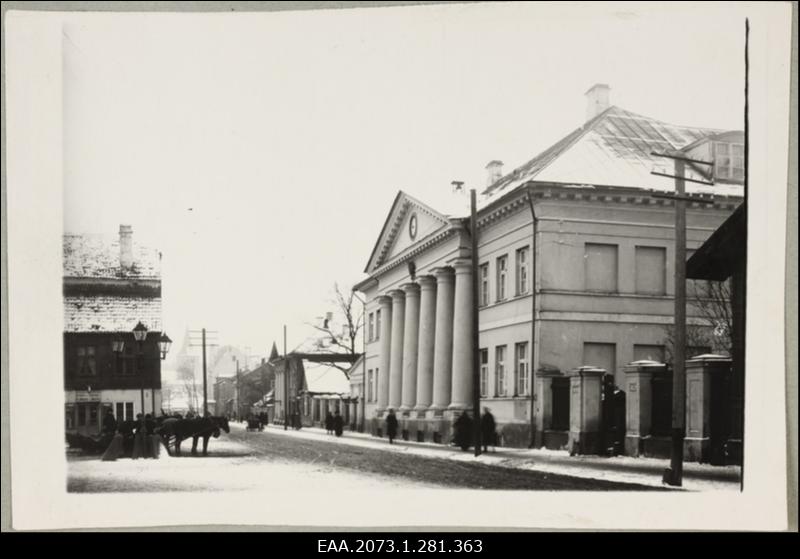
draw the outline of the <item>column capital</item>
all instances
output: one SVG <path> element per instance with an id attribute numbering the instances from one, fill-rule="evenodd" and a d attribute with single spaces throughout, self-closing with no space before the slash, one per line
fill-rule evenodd
<path id="1" fill-rule="evenodd" d="M 450 263 L 453 267 L 455 269 L 455 273 L 458 274 L 471 273 L 472 269 L 472 260 L 468 258 L 460 258 L 455 260 Z"/>
<path id="2" fill-rule="evenodd" d="M 378 304 L 382 306 L 386 306 L 391 305 L 392 299 L 390 296 L 383 294 L 385 295 L 380 295 L 375 298 L 375 300 Z"/>
<path id="3" fill-rule="evenodd" d="M 405 298 L 405 292 L 401 289 L 394 289 L 387 292 L 387 295 L 394 301 Z"/>
<path id="4" fill-rule="evenodd" d="M 434 287 L 436 283 L 436 278 L 432 275 L 423 275 L 417 277 L 417 281 L 419 285 L 421 290 L 430 289 Z"/>
<path id="5" fill-rule="evenodd" d="M 449 266 L 443 266 L 432 269 L 431 271 L 439 283 L 446 282 L 453 282 L 454 272 L 453 268 Z"/>
<path id="6" fill-rule="evenodd" d="M 406 297 L 418 297 L 420 292 L 420 286 L 416 283 L 411 282 L 400 285 L 400 289 L 405 293 Z"/>

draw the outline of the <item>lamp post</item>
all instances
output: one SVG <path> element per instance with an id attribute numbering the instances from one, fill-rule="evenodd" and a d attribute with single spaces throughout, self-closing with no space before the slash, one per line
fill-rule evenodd
<path id="1" fill-rule="evenodd" d="M 144 373 L 142 369 L 143 349 L 143 345 L 146 339 L 148 331 L 147 327 L 139 320 L 133 331 L 134 338 L 137 344 L 136 364 L 136 371 L 140 378 L 141 417 L 140 422 L 140 432 L 143 438 L 146 429 L 145 418 L 144 392 L 145 390 Z M 161 359 L 165 359 L 168 352 L 171 346 L 172 340 L 168 337 L 166 333 L 162 333 L 158 339 L 158 343 Z M 117 335 L 112 341 L 112 351 L 119 357 L 124 350 L 125 342 L 121 335 Z M 155 409 L 154 388 L 151 394 L 153 413 L 155 413 Z M 144 445 L 142 442 L 142 448 L 145 449 Z"/>

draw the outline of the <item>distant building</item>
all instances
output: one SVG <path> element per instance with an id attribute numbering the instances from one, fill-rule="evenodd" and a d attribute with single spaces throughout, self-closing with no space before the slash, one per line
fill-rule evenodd
<path id="1" fill-rule="evenodd" d="M 324 421 L 325 412 L 339 410 L 344 416 L 346 404 L 350 402 L 350 384 L 345 373 L 358 358 L 359 354 L 321 352 L 313 353 L 289 353 L 288 358 L 280 357 L 271 362 L 275 372 L 274 399 L 274 423 L 283 424 L 288 413 L 290 420 L 292 415 L 298 415 L 304 425 L 309 426 Z"/>
<path id="2" fill-rule="evenodd" d="M 743 200 L 743 133 L 669 124 L 610 105 L 609 87 L 600 83 L 587 91 L 587 122 L 512 172 L 503 173 L 500 160 L 491 161 L 478 209 L 478 255 L 471 254 L 468 214 L 440 211 L 402 191 L 397 194 L 365 268 L 368 277 L 353 288 L 366 296 L 365 411 L 372 432 L 380 436 L 387 409 L 397 411 L 404 438 L 448 443 L 454 416 L 471 407 L 473 383 L 471 324 L 479 320 L 479 388 L 482 406 L 492 408 L 505 446 L 560 445 L 565 441 L 564 409 L 552 412 L 553 401 L 569 401 L 567 374 L 584 365 L 604 370 L 619 387 L 625 387 L 625 365 L 640 360 L 666 361 L 666 334 L 673 321 L 674 203 L 653 193 L 674 191 L 675 180 L 650 173 L 673 174 L 673 161 L 652 154 L 679 151 L 714 163 L 714 186 L 686 183 L 687 193 L 715 197 L 712 205 L 688 204 L 687 241 L 689 250 L 698 248 Z M 478 263 L 479 311 L 474 315 L 471 290 L 473 258 Z M 705 166 L 687 168 L 687 177 L 701 179 L 710 177 Z M 710 327 L 689 310 L 689 324 Z M 454 193 L 465 207 L 463 189 Z M 686 355 L 708 352 L 704 347 Z"/>
<path id="3" fill-rule="evenodd" d="M 111 409 L 118 421 L 132 419 L 140 412 L 159 414 L 161 406 L 161 357 L 158 345 L 162 324 L 160 253 L 156 250 L 134 244 L 131 226 L 120 225 L 119 237 L 66 234 L 63 240 L 64 353 L 65 415 L 67 432 L 84 434 L 100 433 L 106 409 Z M 140 354 L 132 330 L 141 322 L 148 329 Z M 113 342 L 124 342 L 122 353 L 114 353 Z"/>

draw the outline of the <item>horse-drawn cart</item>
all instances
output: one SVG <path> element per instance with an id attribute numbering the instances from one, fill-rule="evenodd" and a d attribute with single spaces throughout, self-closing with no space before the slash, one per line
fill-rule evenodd
<path id="1" fill-rule="evenodd" d="M 262 421 L 258 418 L 248 418 L 247 421 L 246 431 L 263 431 L 263 425 Z"/>

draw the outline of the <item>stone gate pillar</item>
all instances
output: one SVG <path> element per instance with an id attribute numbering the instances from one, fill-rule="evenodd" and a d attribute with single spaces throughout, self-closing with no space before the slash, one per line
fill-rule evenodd
<path id="1" fill-rule="evenodd" d="M 602 446 L 601 415 L 602 376 L 607 372 L 603 369 L 585 366 L 574 370 L 570 373 L 570 428 L 568 446 L 571 455 L 578 454 L 598 454 Z"/>
<path id="2" fill-rule="evenodd" d="M 684 441 L 684 453 L 687 461 L 710 462 L 720 464 L 724 463 L 724 445 L 727 439 L 728 415 L 730 411 L 730 399 L 726 389 L 726 377 L 730 374 L 732 363 L 730 358 L 718 355 L 705 354 L 686 361 L 686 435 Z"/>
<path id="3" fill-rule="evenodd" d="M 666 364 L 645 360 L 630 363 L 624 367 L 626 399 L 626 425 L 625 454 L 631 456 L 639 456 L 644 454 L 644 441 L 651 436 L 652 418 L 652 379 L 655 374 L 665 372 L 667 368 Z"/>

